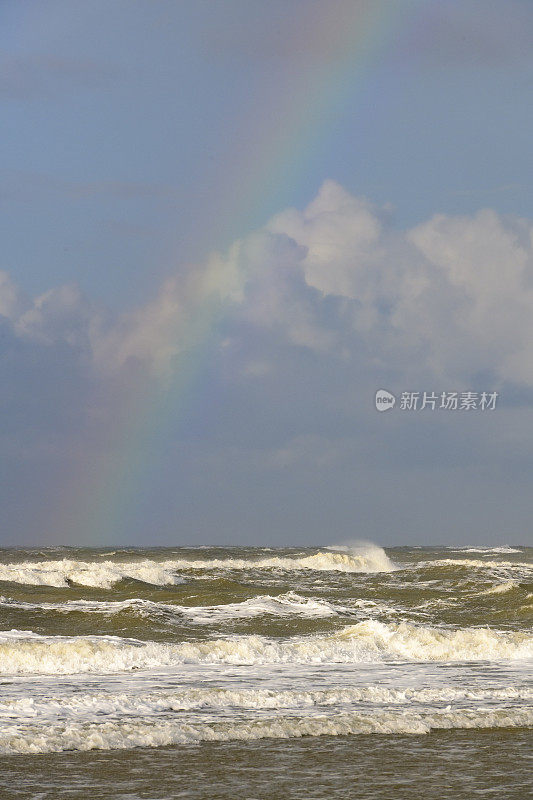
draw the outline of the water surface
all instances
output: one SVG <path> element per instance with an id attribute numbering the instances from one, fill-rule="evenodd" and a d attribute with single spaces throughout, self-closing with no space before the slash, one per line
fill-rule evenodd
<path id="1" fill-rule="evenodd" d="M 339 548 L 188 548 L 93 550 L 89 549 L 0 550 L 0 788 L 8 798 L 155 798 L 306 797 L 523 797 L 527 791 L 533 726 L 533 550 L 519 545 L 493 548 L 379 548 L 369 545 Z"/>

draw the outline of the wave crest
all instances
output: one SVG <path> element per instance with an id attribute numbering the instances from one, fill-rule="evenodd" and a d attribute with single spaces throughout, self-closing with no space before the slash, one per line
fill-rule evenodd
<path id="1" fill-rule="evenodd" d="M 0 581 L 32 585 L 42 585 L 60 588 L 67 587 L 72 583 L 87 586 L 108 589 L 122 580 L 129 578 L 155 585 L 175 585 L 184 581 L 179 571 L 210 570 L 236 570 L 259 569 L 338 571 L 353 573 L 391 572 L 395 567 L 381 547 L 373 546 L 350 552 L 319 552 L 306 556 L 278 556 L 260 559 L 177 559 L 161 561 L 146 560 L 135 562 L 124 562 L 107 560 L 102 562 L 82 561 L 70 559 L 47 561 L 0 564 Z"/>
<path id="2" fill-rule="evenodd" d="M 67 674 L 91 672 L 106 673 L 190 664 L 222 664 L 245 665 L 286 663 L 306 664 L 383 662 L 392 661 L 433 662 L 524 659 L 533 657 L 533 636 L 524 632 L 511 632 L 479 628 L 447 629 L 413 625 L 408 623 L 386 624 L 372 619 L 345 627 L 334 634 L 296 637 L 290 640 L 276 640 L 254 635 L 187 642 L 177 644 L 148 642 L 109 636 L 77 637 L 48 637 L 28 632 L 13 631 L 0 634 L 0 674 Z"/>
<path id="3" fill-rule="evenodd" d="M 52 561 L 27 562 L 0 564 L 0 581 L 32 585 L 62 588 L 75 584 L 91 587 L 109 589 L 115 584 L 128 578 L 154 585 L 176 585 L 184 582 L 184 578 L 176 574 L 172 562 L 158 562 L 146 560 L 138 562 L 114 562 L 109 560 L 102 562 L 81 561 L 69 559 Z"/>
<path id="4" fill-rule="evenodd" d="M 427 711 L 408 711 L 391 709 L 353 714 L 340 714 L 330 717 L 322 715 L 311 717 L 280 716 L 269 719 L 251 719 L 225 722 L 189 723 L 173 720 L 159 720 L 109 721 L 101 723 L 57 723 L 44 726 L 35 723 L 17 727 L 15 732 L 9 729 L 0 734 L 0 753 L 43 753 L 70 750 L 86 751 L 97 749 L 129 749 L 135 747 L 153 747 L 193 743 L 201 741 L 252 741 L 266 738 L 285 739 L 307 736 L 340 736 L 366 734 L 428 734 L 431 730 L 529 727 L 533 724 L 533 709 L 514 708 L 494 709 L 469 709 L 453 710 L 449 708 Z"/>
<path id="5" fill-rule="evenodd" d="M 234 619 L 249 619 L 262 616 L 323 618 L 343 614 L 355 614 L 358 607 L 378 609 L 382 608 L 371 601 L 356 600 L 354 609 L 336 605 L 323 600 L 304 597 L 294 592 L 289 592 L 278 596 L 260 595 L 241 602 L 200 606 L 187 606 L 153 601 L 142 598 L 104 601 L 79 599 L 58 603 L 31 603 L 0 596 L 0 606 L 34 612 L 56 611 L 61 614 L 78 613 L 113 615 L 128 611 L 142 617 L 169 616 L 181 617 L 192 623 L 205 624 Z"/>

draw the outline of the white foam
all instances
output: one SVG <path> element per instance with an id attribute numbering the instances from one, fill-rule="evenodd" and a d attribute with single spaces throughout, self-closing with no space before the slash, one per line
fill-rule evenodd
<path id="1" fill-rule="evenodd" d="M 43 585 L 61 588 L 73 583 L 86 586 L 109 589 L 116 583 L 126 578 L 130 578 L 155 585 L 173 585 L 183 583 L 184 578 L 176 574 L 176 568 L 172 562 L 158 562 L 146 560 L 139 562 L 116 562 L 110 561 L 92 562 L 64 559 L 55 561 L 27 562 L 0 564 L 0 581 L 4 581 L 32 585 Z"/>
<path id="2" fill-rule="evenodd" d="M 320 552 L 307 556 L 275 557 L 257 559 L 178 559 L 161 561 L 145 560 L 137 562 L 117 562 L 109 560 L 98 562 L 67 559 L 52 561 L 27 562 L 0 564 L 0 580 L 32 585 L 45 585 L 63 588 L 71 583 L 94 587 L 109 588 L 124 578 L 131 578 L 155 585 L 170 585 L 183 582 L 183 578 L 176 573 L 186 570 L 237 570 L 260 569 L 334 571 L 353 573 L 388 572 L 396 569 L 381 547 L 372 546 L 348 553 Z"/>
<path id="3" fill-rule="evenodd" d="M 493 561 L 473 559 L 450 558 L 427 561 L 421 561 L 415 564 L 414 569 L 440 567 L 466 567 L 472 569 L 492 570 L 501 572 L 503 571 L 519 573 L 526 575 L 530 574 L 533 570 L 533 564 L 526 562 L 498 561 Z"/>
<path id="4" fill-rule="evenodd" d="M 348 610 L 341 607 L 337 607 L 326 601 L 307 598 L 301 596 L 293 592 L 276 597 L 272 597 L 268 595 L 260 596 L 238 603 L 198 607 L 181 607 L 181 612 L 192 621 L 198 624 L 207 624 L 224 619 L 254 618 L 260 616 L 269 615 L 279 617 L 302 617 L 319 618 L 335 616 Z"/>
<path id="5" fill-rule="evenodd" d="M 499 594 L 503 594 L 514 590 L 520 586 L 516 581 L 511 580 L 501 583 L 497 584 L 485 590 L 478 592 L 476 596 L 487 595 Z"/>
<path id="6" fill-rule="evenodd" d="M 533 658 L 533 636 L 527 633 L 492 630 L 487 628 L 446 629 L 401 623 L 388 625 L 374 620 L 366 620 L 329 635 L 296 637 L 286 640 L 276 640 L 254 635 L 185 642 L 175 644 L 150 642 L 106 636 L 80 637 L 46 637 L 28 632 L 11 631 L 0 634 L 0 674 L 68 674 L 90 672 L 107 673 L 188 664 L 268 664 L 285 663 L 308 664 L 380 662 L 399 660 L 427 662 L 436 661 L 511 660 Z"/>
<path id="7" fill-rule="evenodd" d="M 274 597 L 267 595 L 254 597 L 242 602 L 205 606 L 187 606 L 156 602 L 140 598 L 133 598 L 121 601 L 75 600 L 62 603 L 31 603 L 0 596 L 0 605 L 31 611 L 56 611 L 60 613 L 70 613 L 75 612 L 113 615 L 127 610 L 144 617 L 162 614 L 184 618 L 196 624 L 210 624 L 224 620 L 253 618 L 266 615 L 280 617 L 303 617 L 316 618 L 355 613 L 354 609 L 335 605 L 323 600 L 303 597 L 294 592 L 290 592 Z M 367 601 L 358 601 L 362 605 L 368 605 L 378 610 L 377 604 Z"/>
<path id="8" fill-rule="evenodd" d="M 64 721 L 44 726 L 39 722 L 20 724 L 0 730 L 0 752 L 4 754 L 61 752 L 66 750 L 125 749 L 195 743 L 203 741 L 252 741 L 266 738 L 285 739 L 307 736 L 340 736 L 364 734 L 426 734 L 432 730 L 455 729 L 513 728 L 531 726 L 533 722 L 533 709 L 505 708 L 495 710 L 475 709 L 453 710 L 449 708 L 427 711 L 408 711 L 391 709 L 357 713 L 299 717 L 279 716 L 269 719 L 249 719 L 218 722 L 189 722 L 171 719 L 116 721 L 86 723 Z"/>
<path id="9" fill-rule="evenodd" d="M 128 691 L 113 693 L 106 691 L 79 693 L 67 696 L 30 696 L 0 701 L 0 720 L 14 719 L 24 721 L 37 718 L 46 720 L 74 718 L 90 721 L 103 716 L 155 716 L 170 712 L 194 711 L 198 709 L 218 711 L 222 709 L 231 711 L 298 710 L 356 704 L 404 705 L 408 707 L 421 704 L 479 702 L 489 703 L 533 700 L 533 689 L 525 686 L 488 687 L 470 686 L 461 687 L 451 686 L 417 689 L 412 687 L 392 688 L 380 685 L 308 690 L 238 689 L 188 687 L 172 691 L 144 692 L 137 696 Z"/>
<path id="10" fill-rule="evenodd" d="M 217 569 L 226 570 L 277 569 L 287 571 L 299 571 L 303 570 L 322 571 L 337 571 L 355 573 L 390 572 L 396 568 L 383 549 L 375 545 L 367 545 L 359 547 L 355 547 L 346 552 L 329 552 L 319 551 L 311 555 L 277 556 L 264 558 L 244 559 L 230 558 L 226 559 L 192 560 L 177 560 L 173 562 L 176 569 L 187 570 L 206 570 Z"/>
<path id="11" fill-rule="evenodd" d="M 329 545 L 325 549 L 335 556 L 342 554 L 346 555 L 357 563 L 370 564 L 373 568 L 367 571 L 390 572 L 399 569 L 386 554 L 383 548 L 371 542 L 365 541 L 354 541 L 336 545 Z"/>
<path id="12" fill-rule="evenodd" d="M 484 547 L 450 547 L 446 549 L 458 552 L 479 553 L 510 554 L 517 553 L 521 553 L 522 549 L 514 548 L 507 545 L 503 546 L 498 546 L 492 547 L 488 546 Z"/>

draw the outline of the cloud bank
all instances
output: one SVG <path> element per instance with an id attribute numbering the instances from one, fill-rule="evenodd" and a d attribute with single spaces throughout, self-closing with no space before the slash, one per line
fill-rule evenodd
<path id="1" fill-rule="evenodd" d="M 354 512 L 348 498 L 350 482 L 361 491 L 371 491 L 373 470 L 388 462 L 384 506 L 398 503 L 397 486 L 405 477 L 401 460 L 411 470 L 430 463 L 436 471 L 430 494 L 443 479 L 452 494 L 470 464 L 490 460 L 499 467 L 531 458 L 530 436 L 522 427 L 529 410 L 533 386 L 533 222 L 484 209 L 469 217 L 435 216 L 407 231 L 396 228 L 391 211 L 354 196 L 333 181 L 326 181 L 306 208 L 284 210 L 262 228 L 201 264 L 178 268 L 143 306 L 116 315 L 83 297 L 75 286 L 55 287 L 35 298 L 25 296 L 6 271 L 0 273 L 1 401 L 4 422 L 2 439 L 10 473 L 21 472 L 5 497 L 12 526 L 21 517 L 29 530 L 42 510 L 42 498 L 20 516 L 20 493 L 51 458 L 58 470 L 47 489 L 56 500 L 63 474 L 76 462 L 105 457 L 102 444 L 132 394 L 159 383 L 163 386 L 183 367 L 183 358 L 201 348 L 206 353 L 197 388 L 192 388 L 185 435 L 177 420 L 167 420 L 169 438 L 188 442 L 174 451 L 165 467 L 184 475 L 183 494 L 195 470 L 209 474 L 213 515 L 225 519 L 222 540 L 231 540 L 231 493 L 253 494 L 257 511 L 276 528 L 297 518 L 305 487 L 321 481 L 326 508 L 341 496 L 343 526 Z M 396 416 L 383 428 L 371 406 L 372 392 L 382 385 L 392 390 L 498 390 L 510 405 L 498 412 L 507 434 L 498 433 L 478 418 L 469 425 L 448 417 L 430 424 Z M 266 512 L 273 473 L 290 473 L 294 499 Z M 164 480 L 159 488 L 157 523 L 170 533 L 175 505 L 165 499 Z M 188 509 L 187 525 L 202 518 L 203 531 L 209 530 L 209 514 Z M 250 507 L 233 506 L 244 530 L 250 519 Z M 516 529 L 523 510 L 518 498 L 511 518 Z M 477 474 L 473 494 L 482 498 L 482 482 Z M 369 509 L 358 514 L 362 525 L 368 523 Z M 406 510 L 402 533 L 413 523 Z M 229 485 L 221 475 L 224 469 L 232 476 Z M 431 517 L 430 503 L 420 519 Z M 257 488 L 266 474 L 265 492 Z"/>

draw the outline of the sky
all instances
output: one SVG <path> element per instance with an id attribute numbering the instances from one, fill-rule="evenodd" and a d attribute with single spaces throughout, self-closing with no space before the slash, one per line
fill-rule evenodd
<path id="1" fill-rule="evenodd" d="M 146 0 L 1 0 L 0 5 L 0 237 L 0 545 L 229 544 L 310 545 L 366 538 L 384 545 L 532 543 L 533 395 L 533 126 L 533 5 L 525 0 Z M 386 413 L 376 410 L 375 393 L 382 388 L 397 401 Z M 458 409 L 439 407 L 455 391 Z M 483 394 L 495 396 L 495 408 L 484 408 Z"/>

